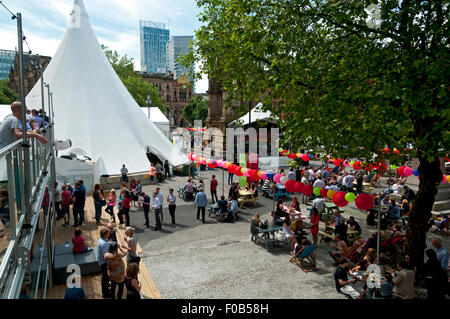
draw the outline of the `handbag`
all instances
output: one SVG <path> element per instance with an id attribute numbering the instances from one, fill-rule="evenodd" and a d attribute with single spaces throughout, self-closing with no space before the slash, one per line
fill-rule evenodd
<path id="1" fill-rule="evenodd" d="M 106 206 L 107 202 L 106 204 L 106 200 L 101 200 L 101 204 L 102 208 L 104 206 Z"/>

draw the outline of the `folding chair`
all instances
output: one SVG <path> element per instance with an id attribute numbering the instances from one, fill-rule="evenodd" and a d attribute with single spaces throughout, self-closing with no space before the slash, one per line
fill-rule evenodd
<path id="1" fill-rule="evenodd" d="M 292 257 L 289 262 L 295 261 L 300 267 L 304 272 L 317 271 L 315 258 L 313 252 L 316 247 L 316 246 L 312 245 L 314 246 L 307 246 L 303 249 L 300 250 L 294 254 L 292 251 L 290 252 Z M 305 265 L 302 263 L 305 262 Z"/>

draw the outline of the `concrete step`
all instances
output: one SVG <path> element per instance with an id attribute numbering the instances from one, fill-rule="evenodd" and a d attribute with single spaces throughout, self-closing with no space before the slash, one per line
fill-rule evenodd
<path id="1" fill-rule="evenodd" d="M 433 211 L 439 211 L 450 210 L 450 200 L 444 200 L 442 201 L 435 201 L 433 207 Z"/>
<path id="2" fill-rule="evenodd" d="M 448 188 L 442 188 L 440 187 L 438 191 L 438 192 L 435 197 L 435 201 L 450 200 L 450 187 Z"/>
<path id="3" fill-rule="evenodd" d="M 433 210 L 432 213 L 434 215 L 440 216 L 442 215 L 446 215 L 446 216 L 450 215 L 450 210 L 437 211 Z"/>

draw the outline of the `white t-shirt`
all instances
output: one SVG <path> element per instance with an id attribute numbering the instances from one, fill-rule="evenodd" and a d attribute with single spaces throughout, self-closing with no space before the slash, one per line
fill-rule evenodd
<path id="1" fill-rule="evenodd" d="M 316 187 L 324 188 L 325 187 L 325 183 L 321 180 L 319 179 L 315 181 L 313 185 L 314 189 Z"/>
<path id="2" fill-rule="evenodd" d="M 128 172 L 127 168 L 123 168 L 122 167 L 121 172 L 122 175 L 126 175 Z"/>
<path id="3" fill-rule="evenodd" d="M 324 211 L 325 207 L 325 203 L 323 198 L 316 198 L 313 202 L 313 207 L 316 207 L 319 213 L 325 212 Z"/>

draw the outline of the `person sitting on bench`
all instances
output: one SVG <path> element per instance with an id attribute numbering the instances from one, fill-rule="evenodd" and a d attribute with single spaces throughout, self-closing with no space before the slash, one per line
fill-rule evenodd
<path id="1" fill-rule="evenodd" d="M 184 187 L 185 193 L 186 198 L 189 199 L 193 199 L 194 197 L 194 188 L 192 183 L 192 179 L 190 177 L 187 183 Z"/>
<path id="2" fill-rule="evenodd" d="M 334 261 L 333 266 L 335 266 L 340 257 L 341 258 L 344 257 L 347 249 L 347 247 L 346 243 L 342 240 L 338 234 L 336 234 L 335 237 L 334 242 L 335 240 L 336 244 L 333 248 L 330 244 L 331 248 L 328 252 L 331 257 L 332 257 Z"/>
<path id="3" fill-rule="evenodd" d="M 87 252 L 93 250 L 93 248 L 85 244 L 85 240 L 86 240 L 84 236 L 81 236 L 82 232 L 78 227 L 77 227 L 74 232 L 74 237 L 72 238 L 73 248 L 73 254 L 79 254 Z"/>
<path id="4" fill-rule="evenodd" d="M 388 207 L 388 219 L 392 220 L 396 220 L 400 219 L 400 213 L 398 208 L 394 199 L 392 199 L 389 206 Z"/>
<path id="5" fill-rule="evenodd" d="M 238 220 L 238 216 L 237 213 L 239 212 L 238 209 L 238 204 L 237 200 L 232 197 L 229 198 L 228 207 L 228 212 L 230 215 L 230 212 L 232 217 L 234 215 Z"/>
<path id="6" fill-rule="evenodd" d="M 217 202 L 219 209 L 219 213 L 221 214 L 225 214 L 227 211 L 228 202 L 225 200 L 225 196 L 222 195 L 220 200 Z"/>
<path id="7" fill-rule="evenodd" d="M 295 234 L 292 230 L 290 226 L 290 218 L 288 214 L 284 219 L 282 229 L 286 236 L 286 239 L 290 241 L 291 243 L 291 250 L 294 251 L 296 244 L 298 244 Z"/>

